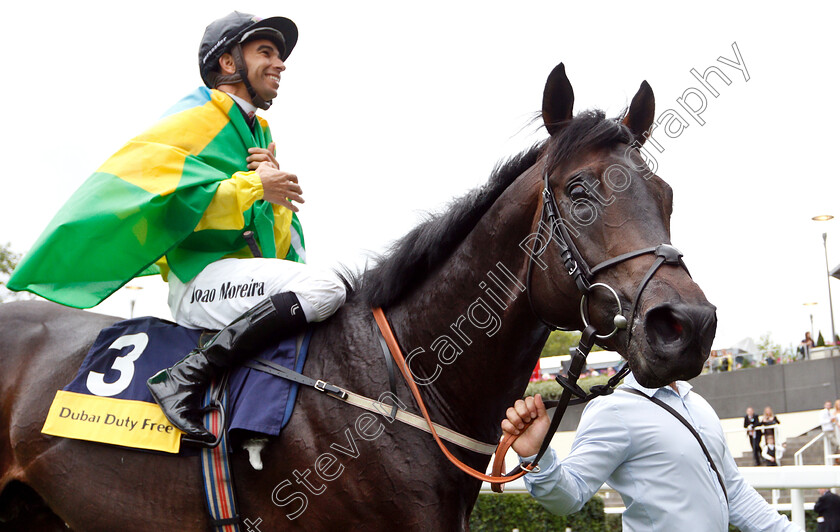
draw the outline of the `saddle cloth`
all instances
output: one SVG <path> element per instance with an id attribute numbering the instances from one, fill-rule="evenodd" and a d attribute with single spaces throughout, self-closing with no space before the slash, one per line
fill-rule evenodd
<path id="1" fill-rule="evenodd" d="M 119 322 L 101 331 L 73 380 L 57 394 L 42 432 L 54 435 L 178 453 L 180 432 L 168 423 L 148 392 L 146 381 L 157 372 L 176 363 L 198 344 L 202 330 L 188 329 L 158 318 L 143 317 Z M 229 406 L 227 425 L 229 430 L 247 430 L 276 436 L 290 419 L 299 384 L 244 367 L 233 368 L 228 380 Z M 298 351 L 296 338 L 286 339 L 255 355 L 299 372 L 303 369 L 309 338 L 306 334 Z"/>

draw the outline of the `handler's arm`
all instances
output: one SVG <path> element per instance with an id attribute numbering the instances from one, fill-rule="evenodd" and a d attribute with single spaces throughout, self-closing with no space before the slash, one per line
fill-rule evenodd
<path id="1" fill-rule="evenodd" d="M 757 493 L 755 489 L 748 485 L 740 473 L 727 446 L 725 446 L 722 470 L 729 498 L 729 506 L 730 524 L 734 525 L 744 532 L 801 532 L 801 529 L 775 510 Z"/>
<path id="2" fill-rule="evenodd" d="M 564 460 L 558 461 L 553 449 L 540 460 L 538 473 L 529 473 L 524 478 L 527 489 L 540 504 L 554 514 L 568 514 L 578 511 L 596 492 L 626 458 L 631 444 L 630 435 L 625 424 L 609 401 L 594 400 L 584 410 L 571 452 Z M 524 456 L 521 461 L 530 461 L 535 456 Z M 547 416 L 543 407 L 541 414 Z M 523 451 L 513 446 L 517 452 Z"/>

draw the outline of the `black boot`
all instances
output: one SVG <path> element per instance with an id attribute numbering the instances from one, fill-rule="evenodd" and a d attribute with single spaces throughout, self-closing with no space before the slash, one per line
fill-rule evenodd
<path id="1" fill-rule="evenodd" d="M 167 419 L 176 427 L 185 433 L 185 439 L 194 442 L 212 444 L 217 438 L 205 428 L 202 421 L 201 402 L 204 391 L 214 377 L 218 376 L 227 368 L 240 364 L 254 355 L 256 351 L 275 341 L 297 334 L 304 330 L 307 322 L 296 295 L 291 292 L 283 292 L 261 302 L 223 329 L 206 345 L 196 349 L 169 369 L 162 370 L 146 382 L 153 398 L 161 408 Z"/>

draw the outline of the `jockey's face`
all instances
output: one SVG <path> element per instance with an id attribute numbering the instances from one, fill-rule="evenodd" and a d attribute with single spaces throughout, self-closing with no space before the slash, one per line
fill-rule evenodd
<path id="1" fill-rule="evenodd" d="M 248 69 L 248 78 L 255 92 L 266 101 L 270 101 L 276 97 L 279 86 L 281 74 L 286 68 L 284 63 L 275 44 L 269 39 L 256 39 L 242 44 L 243 57 Z"/>

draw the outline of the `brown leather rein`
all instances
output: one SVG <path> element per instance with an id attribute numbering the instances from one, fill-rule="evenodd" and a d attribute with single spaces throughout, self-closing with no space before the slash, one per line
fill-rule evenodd
<path id="1" fill-rule="evenodd" d="M 504 473 L 504 456 L 515 438 L 505 439 L 498 446 L 495 455 L 495 461 L 493 469 L 493 476 L 481 472 L 463 463 L 449 451 L 437 433 L 418 388 L 408 368 L 398 343 L 388 321 L 381 308 L 373 308 L 373 314 L 386 343 L 402 374 L 429 427 L 431 433 L 443 453 L 450 462 L 465 473 L 475 478 L 492 484 L 495 492 L 497 486 L 501 487 L 505 483 L 518 479 L 530 471 L 533 467 L 529 466 L 509 477 L 501 475 Z"/>

